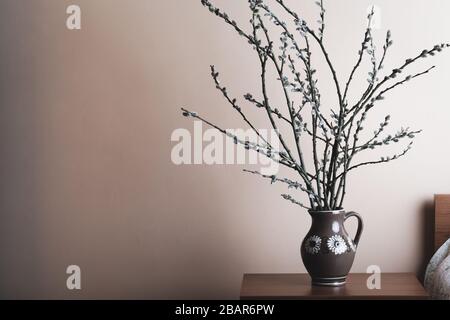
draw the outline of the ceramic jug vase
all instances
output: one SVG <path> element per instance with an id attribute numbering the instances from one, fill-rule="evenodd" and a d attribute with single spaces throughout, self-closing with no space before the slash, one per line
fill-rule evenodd
<path id="1" fill-rule="evenodd" d="M 363 221 L 359 214 L 342 210 L 334 211 L 309 211 L 312 218 L 312 224 L 308 233 L 301 244 L 301 254 L 303 262 L 312 279 L 312 285 L 333 286 L 340 286 L 345 284 L 347 276 L 352 266 L 357 248 L 363 228 Z M 358 220 L 358 226 L 355 238 L 350 237 L 345 229 L 344 222 L 351 217 L 356 217 Z"/>

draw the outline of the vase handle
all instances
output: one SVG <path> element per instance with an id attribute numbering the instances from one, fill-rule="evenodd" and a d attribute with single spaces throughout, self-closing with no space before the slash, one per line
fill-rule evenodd
<path id="1" fill-rule="evenodd" d="M 345 215 L 344 221 L 351 217 L 356 217 L 358 221 L 358 225 L 356 234 L 354 240 L 353 240 L 356 246 L 358 245 L 363 229 L 363 222 L 362 218 L 358 213 L 354 212 L 346 212 Z"/>

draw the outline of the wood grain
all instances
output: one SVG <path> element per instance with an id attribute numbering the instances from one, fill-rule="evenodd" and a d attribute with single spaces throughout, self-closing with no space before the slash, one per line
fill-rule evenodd
<path id="1" fill-rule="evenodd" d="M 446 240 L 450 238 L 450 195 L 445 195 L 441 194 L 439 195 L 435 195 L 435 229 L 434 238 L 435 250 L 437 250 Z"/>
<path id="2" fill-rule="evenodd" d="M 346 286 L 333 288 L 331 287 L 315 287 L 311 286 L 311 280 L 308 274 L 244 274 L 240 295 L 241 299 L 311 299 L 315 300 L 326 299 L 416 299 L 428 299 L 428 295 L 413 273 L 385 273 L 381 275 L 381 290 L 371 290 L 367 288 L 367 280 L 370 274 L 349 274 Z"/>

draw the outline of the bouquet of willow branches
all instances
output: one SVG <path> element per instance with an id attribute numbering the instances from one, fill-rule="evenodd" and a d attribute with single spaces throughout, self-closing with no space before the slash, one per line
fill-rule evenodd
<path id="1" fill-rule="evenodd" d="M 246 31 L 226 13 L 212 4 L 209 0 L 200 0 L 204 6 L 230 26 L 254 48 L 261 67 L 261 99 L 256 98 L 250 93 L 245 95 L 244 99 L 266 113 L 269 120 L 278 137 L 282 150 L 277 150 L 264 138 L 247 117 L 235 98 L 231 97 L 226 88 L 220 84 L 219 75 L 214 66 L 211 66 L 211 74 L 217 88 L 232 107 L 263 142 L 243 141 L 236 136 L 203 118 L 196 113 L 182 108 L 183 115 L 200 120 L 218 130 L 246 148 L 260 153 L 297 172 L 301 179 L 300 182 L 274 176 L 263 175 L 255 171 L 246 171 L 268 178 L 273 182 L 287 183 L 288 187 L 300 190 L 308 194 L 309 206 L 301 203 L 289 195 L 283 194 L 284 198 L 305 208 L 317 211 L 341 209 L 346 194 L 347 178 L 350 171 L 363 166 L 384 163 L 398 159 L 406 154 L 411 148 L 413 139 L 420 131 L 402 129 L 395 134 L 388 135 L 384 133 L 390 122 L 390 116 L 386 116 L 384 120 L 367 140 L 360 142 L 360 137 L 366 117 L 379 101 L 384 99 L 388 92 L 432 70 L 434 66 L 420 73 L 403 75 L 410 65 L 424 58 L 432 56 L 450 46 L 449 44 L 439 44 L 408 59 L 400 66 L 382 75 L 385 58 L 392 43 L 390 30 L 387 34 L 381 55 L 377 55 L 372 32 L 372 22 L 374 11 L 369 14 L 367 26 L 356 61 L 344 85 L 339 82 L 335 69 L 324 43 L 325 21 L 325 12 L 323 0 L 316 2 L 320 10 L 319 26 L 316 31 L 310 26 L 282 0 L 248 0 L 251 14 L 250 31 Z M 315 75 L 316 71 L 311 62 L 311 51 L 313 45 L 317 46 L 324 58 L 332 76 L 337 98 L 335 110 L 331 108 L 330 115 L 325 114 Z M 407 139 L 407 146 L 402 152 L 373 161 L 354 163 L 355 156 L 367 150 L 399 142 Z M 349 88 L 365 56 L 369 57 L 370 65 L 367 87 L 359 98 L 351 102 L 348 98 Z M 269 97 L 266 83 L 268 78 L 267 70 L 269 65 L 273 66 L 284 94 L 285 112 L 281 111 L 273 105 Z M 305 139 L 309 139 L 312 144 L 312 170 L 307 169 L 305 155 L 302 148 Z M 289 126 L 295 142 L 295 147 L 288 146 L 286 137 L 279 130 L 280 121 Z M 286 23 L 274 12 L 275 6 L 291 18 L 290 24 Z M 279 30 L 276 40 L 271 36 L 270 27 Z"/>

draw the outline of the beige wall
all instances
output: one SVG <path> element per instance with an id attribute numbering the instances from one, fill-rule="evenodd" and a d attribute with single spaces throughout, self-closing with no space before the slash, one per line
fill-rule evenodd
<path id="1" fill-rule="evenodd" d="M 281 199 L 279 195 L 284 189 L 241 173 L 242 166 L 174 166 L 170 159 L 172 130 L 182 127 L 192 130 L 193 124 L 180 116 L 179 106 L 186 105 L 231 129 L 242 124 L 214 89 L 209 78 L 209 63 L 217 65 L 229 87 L 239 94 L 256 90 L 258 68 L 254 54 L 241 39 L 203 9 L 197 0 L 145 0 L 121 1 L 2 0 L 0 6 L 0 111 L 1 170 L 0 209 L 0 297 L 5 298 L 237 298 L 243 272 L 303 272 L 298 244 L 309 228 L 310 220 L 306 213 Z M 450 173 L 448 144 L 450 56 L 448 52 L 422 65 L 436 64 L 440 67 L 431 75 L 393 93 L 368 120 L 375 127 L 386 113 L 392 114 L 394 125 L 425 129 L 408 158 L 380 167 L 362 169 L 351 177 L 346 208 L 358 211 L 364 216 L 366 226 L 353 271 L 365 272 L 367 265 L 377 264 L 385 271 L 420 272 L 427 245 L 426 208 L 434 193 L 449 193 Z M 392 28 L 395 44 L 387 61 L 387 67 L 397 66 L 403 59 L 437 43 L 450 40 L 449 1 L 399 1 L 373 0 L 383 12 L 382 28 L 377 36 L 381 42 L 387 26 Z M 327 42 L 341 78 L 348 73 L 360 44 L 368 1 L 329 1 Z M 65 286 L 65 267 L 75 263 L 82 268 L 82 292 L 69 292 Z M 65 7 L 74 2 L 82 7 L 82 31 L 65 30 Z M 245 1 L 216 1 L 224 4 L 242 22 L 249 20 Z M 305 0 L 293 5 L 311 21 L 315 21 L 316 8 Z M 260 127 L 265 127 L 264 117 L 251 112 Z M 324 96 L 330 97 L 334 91 L 324 88 Z"/>

